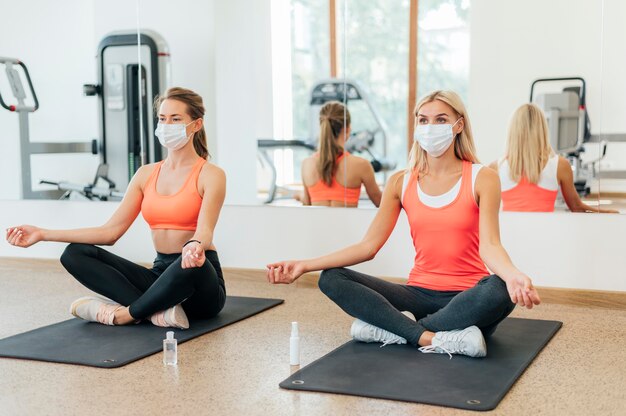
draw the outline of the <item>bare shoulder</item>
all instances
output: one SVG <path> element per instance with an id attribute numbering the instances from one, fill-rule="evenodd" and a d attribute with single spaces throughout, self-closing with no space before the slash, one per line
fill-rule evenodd
<path id="1" fill-rule="evenodd" d="M 490 168 L 496 171 L 498 171 L 498 169 L 499 165 L 498 160 L 496 160 L 492 162 L 487 166 Z"/>
<path id="2" fill-rule="evenodd" d="M 208 161 L 203 164 L 203 166 L 200 173 L 201 177 L 205 180 L 214 181 L 225 181 L 226 175 L 223 169 L 216 165 Z"/>
<path id="3" fill-rule="evenodd" d="M 572 168 L 570 163 L 566 158 L 562 156 L 558 156 L 558 170 L 565 169 L 571 170 Z"/>
<path id="4" fill-rule="evenodd" d="M 138 186 L 139 188 L 143 189 L 147 181 L 150 176 L 154 171 L 158 163 L 153 163 L 147 164 L 140 166 L 133 176 L 132 180 L 130 185 L 134 186 Z"/>
<path id="5" fill-rule="evenodd" d="M 317 162 L 318 158 L 318 154 L 316 153 L 312 155 L 303 159 L 302 164 L 303 168 L 304 166 L 308 167 L 315 164 Z"/>
<path id="6" fill-rule="evenodd" d="M 500 188 L 500 179 L 498 174 L 495 170 L 488 168 L 482 168 L 478 173 L 476 180 L 476 190 L 495 187 Z"/>
<path id="7" fill-rule="evenodd" d="M 358 166 L 365 166 L 370 165 L 370 162 L 366 159 L 362 157 L 353 155 L 354 154 L 349 154 L 347 158 L 346 158 L 349 162 Z"/>
<path id="8" fill-rule="evenodd" d="M 573 181 L 573 174 L 572 167 L 570 163 L 567 159 L 562 156 L 558 156 L 557 174 L 557 178 L 559 182 L 567 181 L 566 182 Z"/>
<path id="9" fill-rule="evenodd" d="M 370 161 L 362 157 L 350 154 L 346 159 L 346 161 L 353 171 L 361 176 L 366 175 L 371 175 L 373 172 L 373 168 Z"/>
<path id="10" fill-rule="evenodd" d="M 387 182 L 386 188 L 390 188 L 393 192 L 399 196 L 401 196 L 403 183 L 405 176 L 411 174 L 405 170 L 401 170 L 391 175 Z"/>
<path id="11" fill-rule="evenodd" d="M 405 175 L 408 174 L 406 170 L 403 169 L 392 174 L 390 178 L 389 177 L 389 182 L 403 181 Z"/>
<path id="12" fill-rule="evenodd" d="M 148 176 L 153 172 L 156 167 L 158 163 L 157 161 L 156 163 L 152 163 L 141 165 L 137 171 L 136 170 L 135 176 L 141 177 L 142 176 Z"/>

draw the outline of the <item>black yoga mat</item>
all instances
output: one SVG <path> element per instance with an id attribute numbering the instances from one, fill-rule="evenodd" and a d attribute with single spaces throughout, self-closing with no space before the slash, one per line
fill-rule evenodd
<path id="1" fill-rule="evenodd" d="M 228 296 L 224 307 L 217 317 L 204 320 L 191 320 L 189 329 L 185 330 L 157 327 L 148 322 L 135 325 L 117 326 L 110 326 L 74 319 L 47 326 L 0 340 L 0 357 L 17 358 L 109 368 L 120 367 L 134 361 L 161 351 L 163 347 L 162 341 L 165 337 L 166 331 L 174 330 L 179 344 L 196 337 L 223 327 L 257 314 L 282 303 L 282 299 L 267 299 L 247 297 Z"/>
<path id="2" fill-rule="evenodd" d="M 350 341 L 298 371 L 281 383 L 280 387 L 287 389 L 334 393 L 421 403 L 474 410 L 493 410 L 520 375 L 559 329 L 563 323 L 554 321 L 506 318 L 487 342 L 487 358 L 472 358 L 454 354 L 451 360 L 447 354 L 426 354 L 419 352 L 415 346 L 393 344 L 380 348 L 381 344 Z"/>

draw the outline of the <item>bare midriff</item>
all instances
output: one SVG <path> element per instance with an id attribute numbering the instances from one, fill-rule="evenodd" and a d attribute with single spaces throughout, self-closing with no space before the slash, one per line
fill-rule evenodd
<path id="1" fill-rule="evenodd" d="M 342 201 L 336 201 L 328 200 L 326 201 L 316 201 L 311 203 L 312 206 L 317 206 L 338 207 L 347 207 L 356 208 L 358 205 L 358 203 L 354 204 L 355 203 L 345 203 Z"/>
<path id="2" fill-rule="evenodd" d="M 164 229 L 152 229 L 152 235 L 153 243 L 156 251 L 160 253 L 169 254 L 182 252 L 182 247 L 188 240 L 192 239 L 195 231 Z M 216 250 L 215 245 L 212 243 L 206 250 Z"/>

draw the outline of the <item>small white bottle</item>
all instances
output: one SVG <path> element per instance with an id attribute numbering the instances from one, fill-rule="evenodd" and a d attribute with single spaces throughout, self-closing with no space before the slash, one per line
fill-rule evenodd
<path id="1" fill-rule="evenodd" d="M 174 332 L 169 330 L 166 334 L 166 339 L 163 340 L 163 363 L 166 365 L 177 365 L 177 341 L 174 337 Z"/>
<path id="2" fill-rule="evenodd" d="M 300 365 L 300 350 L 299 339 L 298 322 L 292 322 L 291 326 L 290 347 L 290 365 Z"/>

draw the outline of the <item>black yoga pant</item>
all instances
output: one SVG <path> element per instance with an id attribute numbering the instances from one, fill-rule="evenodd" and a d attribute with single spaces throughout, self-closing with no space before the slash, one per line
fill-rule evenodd
<path id="1" fill-rule="evenodd" d="M 326 295 L 350 315 L 405 338 L 410 343 L 416 346 L 423 332 L 427 330 L 434 332 L 461 329 L 474 325 L 480 328 L 486 338 L 494 332 L 498 324 L 510 314 L 515 306 L 510 299 L 505 282 L 496 275 L 484 277 L 472 288 L 462 291 L 438 291 L 412 286 L 392 283 L 345 268 L 336 268 L 323 271 L 319 279 L 319 287 Z M 403 315 L 401 311 L 409 311 L 416 317 L 416 322 Z"/>
<path id="2" fill-rule="evenodd" d="M 151 269 L 134 263 L 94 245 L 72 243 L 67 246 L 61 257 L 61 263 L 78 281 L 91 290 L 125 306 L 129 306 L 130 315 L 136 319 L 144 319 L 155 313 L 181 303 L 189 318 L 206 318 L 216 316 L 223 307 L 226 299 L 224 280 L 217 253 L 213 250 L 204 252 L 207 260 L 201 267 L 182 269 L 181 264 L 181 257 L 180 253 L 168 254 L 158 253 Z"/>

